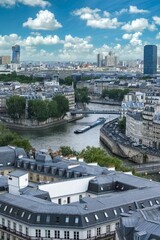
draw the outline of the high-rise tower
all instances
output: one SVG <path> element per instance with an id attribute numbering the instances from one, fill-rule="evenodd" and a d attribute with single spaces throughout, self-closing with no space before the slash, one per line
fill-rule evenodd
<path id="1" fill-rule="evenodd" d="M 100 54 L 97 54 L 97 67 L 102 67 L 102 63 L 103 59 L 102 54 L 98 53 Z"/>
<path id="2" fill-rule="evenodd" d="M 157 73 L 157 46 L 155 45 L 145 45 L 144 48 L 144 74 L 148 74 L 152 75 Z"/>
<path id="3" fill-rule="evenodd" d="M 20 46 L 19 45 L 16 45 L 12 46 L 12 63 L 14 63 L 19 64 L 20 62 Z"/>

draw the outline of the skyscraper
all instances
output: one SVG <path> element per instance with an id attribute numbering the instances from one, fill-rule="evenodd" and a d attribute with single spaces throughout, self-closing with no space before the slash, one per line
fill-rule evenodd
<path id="1" fill-rule="evenodd" d="M 102 63 L 103 59 L 102 55 L 100 53 L 98 54 L 97 55 L 97 67 L 102 67 Z"/>
<path id="2" fill-rule="evenodd" d="M 12 63 L 14 63 L 19 64 L 20 62 L 20 46 L 19 45 L 16 45 L 12 46 Z"/>
<path id="3" fill-rule="evenodd" d="M 145 45 L 144 48 L 144 74 L 150 74 L 150 75 L 158 73 L 157 72 L 157 46 L 155 45 Z"/>

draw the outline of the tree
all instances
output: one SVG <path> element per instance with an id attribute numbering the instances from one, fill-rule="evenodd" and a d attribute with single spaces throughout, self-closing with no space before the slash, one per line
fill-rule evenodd
<path id="1" fill-rule="evenodd" d="M 75 151 L 68 146 L 61 146 L 60 149 L 60 151 L 63 156 L 76 155 L 77 155 L 76 151 Z"/>
<path id="2" fill-rule="evenodd" d="M 31 145 L 29 141 L 28 140 L 21 137 L 17 134 L 16 133 L 11 131 L 4 125 L 0 123 L 0 146 L 4 146 L 11 145 L 17 147 L 21 147 L 25 149 L 25 151 L 29 151 L 31 149 Z"/>
<path id="3" fill-rule="evenodd" d="M 39 100 L 40 99 L 36 100 L 29 100 L 28 103 L 28 114 L 29 118 L 34 119 L 38 121 L 44 121 L 48 119 L 47 103 L 47 101 Z"/>
<path id="4" fill-rule="evenodd" d="M 118 125 L 117 125 L 119 129 L 122 133 L 125 133 L 126 127 L 126 117 L 123 117 L 122 119 L 118 121 Z"/>
<path id="5" fill-rule="evenodd" d="M 20 119 L 25 113 L 26 101 L 24 97 L 18 96 L 13 96 L 9 98 L 9 100 L 8 98 L 6 102 L 7 108 L 7 112 L 11 118 L 16 119 Z"/>
<path id="6" fill-rule="evenodd" d="M 89 97 L 89 93 L 87 88 L 85 87 L 83 88 L 77 88 L 75 91 L 75 99 L 76 103 L 81 103 L 84 107 L 84 104 L 88 104 L 90 99 Z"/>
<path id="7" fill-rule="evenodd" d="M 48 101 L 47 103 L 48 113 L 48 117 L 55 118 L 56 118 L 58 114 L 58 111 L 57 102 L 53 100 L 52 101 Z"/>
<path id="8" fill-rule="evenodd" d="M 96 162 L 101 166 L 109 167 L 110 166 L 115 166 L 116 169 L 120 169 L 122 165 L 122 164 L 121 160 L 115 157 L 113 157 L 107 154 L 104 149 L 93 147 L 87 146 L 86 149 L 83 149 L 79 156 L 84 158 L 85 161 L 90 163 L 95 162 Z"/>
<path id="9" fill-rule="evenodd" d="M 57 103 L 57 111 L 58 109 L 57 114 L 58 115 L 56 116 L 61 117 L 65 115 L 68 110 L 69 112 L 69 102 L 67 98 L 63 95 L 59 95 L 61 94 L 57 95 L 52 99 Z"/>
<path id="10" fill-rule="evenodd" d="M 107 98 L 112 99 L 118 101 L 122 101 L 124 97 L 124 95 L 126 95 L 129 91 L 129 89 L 123 89 L 125 90 L 119 89 L 115 89 L 107 90 L 109 89 L 104 89 L 102 92 L 101 98 L 102 96 L 102 98 L 109 97 Z"/>

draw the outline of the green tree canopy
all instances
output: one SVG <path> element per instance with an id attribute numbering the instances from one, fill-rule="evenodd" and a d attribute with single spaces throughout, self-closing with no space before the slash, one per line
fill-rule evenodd
<path id="1" fill-rule="evenodd" d="M 47 102 L 42 100 L 37 99 L 35 100 L 29 100 L 28 103 L 28 114 L 29 118 L 34 119 L 38 121 L 43 121 L 47 120 L 48 116 L 47 106 Z"/>
<path id="2" fill-rule="evenodd" d="M 9 116 L 13 119 L 20 119 L 25 113 L 26 101 L 24 97 L 18 96 L 13 96 L 8 99 L 7 99 L 6 103 L 7 107 L 7 112 Z"/>
<path id="3" fill-rule="evenodd" d="M 4 124 L 0 123 L 0 146 L 4 146 L 11 145 L 17 147 L 21 147 L 25 149 L 25 151 L 29 151 L 31 149 L 31 145 L 29 141 L 28 140 L 21 137 L 14 132 L 10 131 Z"/>
<path id="4" fill-rule="evenodd" d="M 102 96 L 102 98 L 109 97 L 107 98 L 112 99 L 118 101 L 122 101 L 124 97 L 124 94 L 125 96 L 128 92 L 129 93 L 130 90 L 128 89 L 123 89 L 125 90 L 119 89 L 115 89 L 107 90 L 109 89 L 104 89 L 102 92 L 101 98 Z"/>
<path id="5" fill-rule="evenodd" d="M 68 110 L 69 112 L 69 102 L 67 98 L 63 95 L 57 94 L 59 95 L 56 95 L 53 99 L 57 104 L 58 113 L 58 117 L 64 116 L 65 115 Z"/>
<path id="6" fill-rule="evenodd" d="M 96 162 L 101 166 L 109 167 L 111 166 L 115 166 L 116 169 L 120 169 L 122 164 L 121 160 L 115 157 L 113 157 L 107 154 L 104 150 L 100 148 L 92 147 L 89 146 L 85 148 L 87 149 L 82 150 L 82 151 L 79 156 L 84 158 L 85 161 L 90 163 L 95 162 Z"/>
<path id="7" fill-rule="evenodd" d="M 89 92 L 87 88 L 85 87 L 83 88 L 77 88 L 75 92 L 75 101 L 78 103 L 84 103 L 88 104 L 90 99 L 89 96 Z"/>

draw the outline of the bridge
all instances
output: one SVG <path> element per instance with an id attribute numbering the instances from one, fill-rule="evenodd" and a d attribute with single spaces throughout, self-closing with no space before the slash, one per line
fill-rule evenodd
<path id="1" fill-rule="evenodd" d="M 120 110 L 93 110 L 85 109 L 87 110 L 80 109 L 76 109 L 78 110 L 70 110 L 71 115 L 82 114 L 120 114 Z"/>

